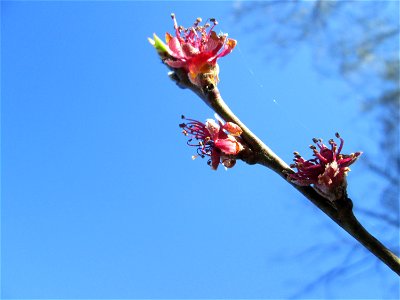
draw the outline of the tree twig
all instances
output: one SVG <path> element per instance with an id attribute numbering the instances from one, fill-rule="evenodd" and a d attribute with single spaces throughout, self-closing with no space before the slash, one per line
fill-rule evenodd
<path id="1" fill-rule="evenodd" d="M 172 69 L 169 77 L 174 80 L 181 88 L 187 88 L 191 90 L 195 93 L 209 106 L 226 121 L 233 122 L 241 127 L 243 131 L 241 136 L 245 142 L 250 148 L 252 153 L 241 159 L 250 164 L 260 164 L 272 170 L 286 180 L 286 175 L 294 171 L 266 145 L 249 129 L 240 120 L 230 109 L 223 100 L 217 87 L 205 76 L 201 81 L 201 88 L 191 83 L 187 76 L 187 73 L 181 69 Z M 303 187 L 289 183 L 294 187 L 315 205 L 335 222 L 396 273 L 400 276 L 400 259 L 373 236 L 359 223 L 352 210 L 352 202 L 346 195 L 334 205 L 330 200 L 326 199 L 319 194 L 310 186 Z"/>

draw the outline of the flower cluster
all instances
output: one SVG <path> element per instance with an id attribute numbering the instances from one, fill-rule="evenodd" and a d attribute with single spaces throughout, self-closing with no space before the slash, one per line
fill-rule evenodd
<path id="1" fill-rule="evenodd" d="M 165 43 L 155 33 L 149 41 L 157 51 L 164 63 L 176 72 L 186 74 L 191 83 L 196 86 L 202 88 L 205 83 L 217 84 L 219 80 L 219 67 L 217 63 L 218 59 L 232 52 L 237 44 L 236 40 L 228 38 L 227 34 L 218 34 L 213 30 L 218 23 L 215 19 L 209 19 L 202 25 L 202 18 L 197 18 L 193 25 L 187 28 L 178 25 L 175 15 L 171 14 L 174 26 L 174 35 L 167 32 L 165 36 Z M 321 139 L 312 139 L 316 145 L 310 146 L 314 154 L 314 158 L 306 160 L 296 152 L 292 168 L 296 168 L 297 172 L 288 175 L 288 180 L 298 185 L 303 186 L 313 185 L 318 193 L 333 201 L 340 199 L 346 195 L 347 182 L 346 177 L 350 170 L 349 166 L 355 162 L 362 153 L 358 152 L 347 155 L 341 154 L 344 141 L 337 133 L 336 137 L 341 140 L 339 145 L 331 139 L 329 143 L 330 147 L 323 144 Z M 209 119 L 204 123 L 191 119 L 186 119 L 185 123 L 180 124 L 184 134 L 189 137 L 188 145 L 198 148 L 197 153 L 193 158 L 209 156 L 208 164 L 216 171 L 220 163 L 229 169 L 234 166 L 239 153 L 245 148 L 241 137 L 242 129 L 237 125 L 231 122 L 225 123 L 217 118 L 217 121 Z M 244 151 L 241 156 L 245 156 Z"/>
<path id="2" fill-rule="evenodd" d="M 193 26 L 186 28 L 178 25 L 174 14 L 171 15 L 174 23 L 175 37 L 168 33 L 165 35 L 166 44 L 155 34 L 153 35 L 154 39 L 149 39 L 150 43 L 155 47 L 166 64 L 173 68 L 182 68 L 186 71 L 191 82 L 197 86 L 201 86 L 200 80 L 207 76 L 215 86 L 218 82 L 219 68 L 217 64 L 217 59 L 230 53 L 236 45 L 236 40 L 227 38 L 227 34 L 217 34 L 213 29 L 219 23 L 214 19 L 210 19 L 211 25 L 208 23 L 202 26 L 199 24 L 203 21 L 198 17 Z"/>
<path id="3" fill-rule="evenodd" d="M 236 162 L 236 155 L 244 148 L 239 137 L 242 132 L 241 128 L 237 125 L 231 122 L 224 123 L 220 120 L 216 121 L 212 119 L 207 119 L 205 123 L 191 119 L 186 119 L 187 122 L 178 125 L 182 128 L 183 135 L 190 136 L 187 145 L 197 147 L 197 155 L 191 156 L 194 159 L 199 156 L 203 158 L 206 156 L 210 157 L 208 163 L 214 171 L 217 169 L 220 163 L 224 165 L 227 168 L 232 168 Z M 185 120 L 185 116 L 181 117 Z"/>
<path id="4" fill-rule="evenodd" d="M 350 170 L 349 166 L 355 162 L 362 153 L 362 152 L 351 153 L 350 155 L 341 154 L 344 142 L 337 132 L 336 137 L 341 140 L 339 147 L 333 140 L 329 140 L 330 148 L 323 144 L 321 139 L 313 139 L 313 141 L 318 147 L 311 145 L 310 147 L 313 151 L 315 158 L 307 160 L 300 156 L 298 152 L 294 152 L 295 157 L 293 162 L 296 162 L 290 166 L 297 169 L 297 173 L 291 174 L 288 175 L 288 179 L 298 185 L 305 186 L 313 184 L 315 189 L 322 195 L 333 201 L 339 199 L 345 195 L 347 185 L 346 176 Z"/>

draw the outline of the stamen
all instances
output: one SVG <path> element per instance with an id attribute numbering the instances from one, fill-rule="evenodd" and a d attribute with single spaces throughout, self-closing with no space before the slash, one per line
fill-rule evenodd
<path id="1" fill-rule="evenodd" d="M 331 152 L 332 151 L 333 160 L 336 161 L 337 147 L 336 142 L 335 144 L 332 140 L 331 146 L 332 146 Z"/>
<path id="2" fill-rule="evenodd" d="M 200 17 L 198 17 L 195 22 L 194 25 L 194 27 L 197 27 L 199 24 L 200 22 L 201 24 L 202 20 Z"/>
<path id="3" fill-rule="evenodd" d="M 340 137 L 339 133 L 336 133 L 336 137 L 337 137 L 340 139 L 340 143 L 339 148 L 337 153 L 340 154 L 342 150 L 344 144 L 344 140 Z"/>
<path id="4" fill-rule="evenodd" d="M 217 24 L 218 26 L 218 23 L 216 19 L 214 18 L 210 18 L 210 22 L 213 22 L 213 24 L 211 28 L 210 29 L 208 36 L 210 36 L 213 29 Z"/>
<path id="5" fill-rule="evenodd" d="M 214 25 L 218 25 L 218 21 L 214 18 L 210 18 L 210 23 L 211 21 Z"/>
<path id="6" fill-rule="evenodd" d="M 174 13 L 171 13 L 171 18 L 173 19 L 174 25 L 174 27 L 177 31 L 178 27 L 176 17 Z"/>
<path id="7" fill-rule="evenodd" d="M 329 161 L 324 157 L 316 150 L 314 150 L 314 154 L 318 159 L 325 164 L 327 164 Z"/>

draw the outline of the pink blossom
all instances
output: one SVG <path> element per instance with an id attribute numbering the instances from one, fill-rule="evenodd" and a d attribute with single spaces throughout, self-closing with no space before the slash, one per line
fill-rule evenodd
<path id="1" fill-rule="evenodd" d="M 203 26 L 199 25 L 202 21 L 200 17 L 196 20 L 192 27 L 186 28 L 178 25 L 174 14 L 170 15 L 174 21 L 175 37 L 167 32 L 165 38 L 167 46 L 154 34 L 154 40 L 148 39 L 158 51 L 165 51 L 167 54 L 164 62 L 169 66 L 173 68 L 184 68 L 188 73 L 189 78 L 192 83 L 199 86 L 200 80 L 199 75 L 205 76 L 210 78 L 215 85 L 219 80 L 218 76 L 219 70 L 216 60 L 230 53 L 236 45 L 236 40 L 227 38 L 227 34 L 217 34 L 213 29 L 219 23 L 214 19 L 210 19 L 213 25 L 207 23 Z"/>
<path id="2" fill-rule="evenodd" d="M 214 171 L 217 169 L 220 163 L 224 165 L 226 168 L 230 168 L 234 166 L 236 162 L 236 156 L 243 148 L 239 137 L 242 132 L 241 128 L 237 125 L 231 122 L 223 123 L 218 119 L 218 123 L 212 119 L 207 119 L 205 123 L 191 119 L 186 119 L 188 121 L 179 125 L 182 128 L 185 135 L 190 137 L 187 144 L 191 146 L 197 147 L 197 155 L 192 156 L 193 160 L 198 156 L 204 158 L 206 155 L 210 157 L 208 163 Z M 196 143 L 192 141 L 196 139 Z"/>
<path id="3" fill-rule="evenodd" d="M 346 178 L 347 174 L 350 170 L 349 166 L 355 162 L 362 153 L 363 152 L 358 152 L 347 155 L 341 154 L 344 142 L 337 132 L 336 137 L 340 139 L 339 149 L 333 139 L 329 140 L 330 148 L 323 144 L 321 139 L 313 139 L 313 141 L 318 147 L 318 148 L 313 145 L 309 146 L 313 151 L 315 158 L 307 160 L 300 156 L 298 152 L 294 152 L 295 157 L 293 162 L 296 162 L 290 166 L 297 169 L 296 173 L 288 175 L 288 179 L 298 185 L 305 186 L 313 184 L 316 190 L 321 194 L 329 199 L 334 200 L 338 199 L 343 196 L 346 190 L 347 183 Z"/>

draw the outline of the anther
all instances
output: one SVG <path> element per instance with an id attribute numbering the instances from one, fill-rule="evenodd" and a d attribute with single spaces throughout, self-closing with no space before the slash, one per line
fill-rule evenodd
<path id="1" fill-rule="evenodd" d="M 319 141 L 317 138 L 313 138 L 312 140 L 315 144 L 316 143 Z"/>
<path id="2" fill-rule="evenodd" d="M 218 25 L 218 21 L 214 18 L 210 18 L 210 22 L 213 22 L 215 24 L 213 25 Z"/>
<path id="3" fill-rule="evenodd" d="M 335 134 L 336 138 L 340 138 L 340 135 L 337 131 Z"/>

